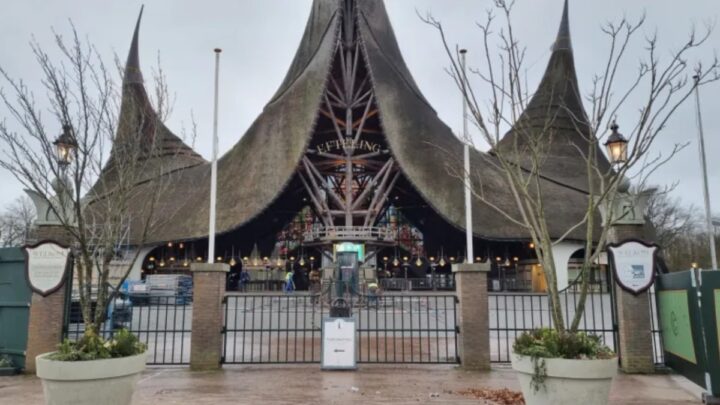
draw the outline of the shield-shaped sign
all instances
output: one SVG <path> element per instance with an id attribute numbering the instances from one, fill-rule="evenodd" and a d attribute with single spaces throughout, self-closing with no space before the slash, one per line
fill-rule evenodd
<path id="1" fill-rule="evenodd" d="M 56 291 L 64 284 L 66 271 L 69 265 L 70 249 L 55 242 L 51 241 L 43 241 L 33 245 L 24 246 L 24 251 L 26 258 L 26 276 L 31 290 L 39 294 L 44 297 Z"/>
<path id="2" fill-rule="evenodd" d="M 608 251 L 616 282 L 623 289 L 636 295 L 646 290 L 653 284 L 655 275 L 656 257 L 659 247 L 655 244 L 648 244 L 642 241 L 633 239 L 629 239 L 617 244 L 612 244 L 608 245 Z"/>

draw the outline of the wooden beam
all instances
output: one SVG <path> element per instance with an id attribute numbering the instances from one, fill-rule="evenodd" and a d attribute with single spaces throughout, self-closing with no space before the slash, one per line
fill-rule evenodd
<path id="1" fill-rule="evenodd" d="M 307 191 L 314 205 L 318 215 L 322 220 L 324 225 L 328 226 L 332 225 L 332 218 L 328 215 L 326 218 L 327 212 L 322 206 L 315 195 L 314 191 L 307 182 L 301 172 L 299 174 L 300 179 Z"/>
<path id="2" fill-rule="evenodd" d="M 366 119 L 371 116 L 369 114 L 373 99 L 373 95 L 371 95 L 359 123 L 357 131 L 355 135 L 354 140 L 356 142 L 358 142 L 363 130 Z M 354 128 L 354 123 L 353 126 Z"/>
<path id="3" fill-rule="evenodd" d="M 393 165 L 394 159 L 391 157 L 375 175 L 367 186 L 354 202 L 352 206 L 353 210 L 357 209 L 377 183 L 380 178 L 384 176 L 385 172 L 390 170 Z"/>

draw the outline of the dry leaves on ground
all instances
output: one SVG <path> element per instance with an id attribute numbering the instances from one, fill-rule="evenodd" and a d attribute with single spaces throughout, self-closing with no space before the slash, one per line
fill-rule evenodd
<path id="1" fill-rule="evenodd" d="M 506 388 L 499 389 L 481 388 L 479 389 L 469 389 L 460 391 L 456 391 L 457 394 L 478 399 L 483 399 L 488 400 L 500 405 L 525 405 L 525 401 L 521 392 L 513 391 Z"/>

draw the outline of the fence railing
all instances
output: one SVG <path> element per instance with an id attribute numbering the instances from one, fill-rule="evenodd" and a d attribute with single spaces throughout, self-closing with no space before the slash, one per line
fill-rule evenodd
<path id="1" fill-rule="evenodd" d="M 491 362 L 509 362 L 513 343 L 517 336 L 526 331 L 544 327 L 551 327 L 553 324 L 547 295 L 543 293 L 526 293 L 493 292 L 489 294 L 489 324 L 491 356 Z M 599 336 L 604 343 L 615 351 L 617 347 L 617 338 L 615 316 L 615 310 L 611 293 L 592 289 L 587 294 L 585 310 L 579 325 L 579 330 Z M 572 321 L 580 294 L 580 288 L 576 285 L 572 285 L 560 293 L 560 298 L 563 316 L 566 322 Z"/>
<path id="2" fill-rule="evenodd" d="M 653 285 L 648 291 L 648 296 L 650 303 L 651 336 L 652 336 L 654 362 L 656 366 L 664 366 L 665 363 L 664 354 L 662 343 L 662 337 L 659 322 L 656 298 L 655 286 Z"/>
<path id="3" fill-rule="evenodd" d="M 454 295 L 442 294 L 425 295 L 388 293 L 379 295 L 356 295 L 350 299 L 352 315 L 356 322 L 357 360 L 361 363 L 457 363 L 456 299 Z M 320 363 L 322 328 L 322 320 L 330 314 L 329 296 L 298 293 L 292 295 L 270 294 L 228 294 L 225 298 L 225 320 L 223 354 L 224 363 L 254 364 L 259 363 Z"/>
<path id="4" fill-rule="evenodd" d="M 136 335 L 140 340 L 147 345 L 147 365 L 178 365 L 189 364 L 190 356 L 192 309 L 191 297 L 171 295 L 167 296 L 128 295 L 123 294 L 107 307 L 107 320 L 102 324 L 100 332 L 105 338 L 110 338 L 116 330 L 124 328 Z M 80 338 L 84 332 L 81 313 L 77 301 L 71 301 L 69 312 L 64 330 L 64 337 L 75 341 Z"/>

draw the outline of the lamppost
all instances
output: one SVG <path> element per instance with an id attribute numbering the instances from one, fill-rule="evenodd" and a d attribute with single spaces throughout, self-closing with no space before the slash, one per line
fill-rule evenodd
<path id="1" fill-rule="evenodd" d="M 78 146 L 77 142 L 72 132 L 72 127 L 68 124 L 64 124 L 62 133 L 52 143 L 55 149 L 55 156 L 58 167 L 57 177 L 51 183 L 52 187 L 56 194 L 54 197 L 49 197 L 29 189 L 25 190 L 35 205 L 37 216 L 35 221 L 35 225 L 71 225 L 75 223 L 75 219 L 72 202 L 72 197 L 73 187 L 67 175 L 67 169 L 74 159 L 77 152 Z"/>
<path id="2" fill-rule="evenodd" d="M 599 207 L 603 222 L 609 226 L 616 225 L 641 225 L 645 223 L 644 215 L 646 208 L 648 198 L 655 192 L 654 188 L 640 193 L 634 194 L 629 193 L 630 185 L 630 181 L 626 178 L 620 180 L 616 194 L 612 201 L 606 201 L 602 204 Z M 628 161 L 628 141 L 622 134 L 618 132 L 619 127 L 615 121 L 613 121 L 610 128 L 612 132 L 605 143 L 611 166 L 620 166 Z M 608 217 L 609 213 L 613 216 Z"/>
<path id="3" fill-rule="evenodd" d="M 74 223 L 74 214 L 72 204 L 72 198 L 73 186 L 67 174 L 67 169 L 74 159 L 78 148 L 77 142 L 73 134 L 72 127 L 68 124 L 63 124 L 63 131 L 53 143 L 56 150 L 56 156 L 59 168 L 59 173 L 54 186 L 53 184 L 58 199 L 60 212 L 57 214 L 62 215 L 63 219 L 66 223 Z"/>
<path id="4" fill-rule="evenodd" d="M 627 148 L 628 140 L 623 135 L 618 132 L 619 127 L 615 121 L 613 121 L 610 127 L 612 133 L 604 144 L 607 150 L 611 165 L 615 166 L 627 162 Z"/>
<path id="5" fill-rule="evenodd" d="M 70 163 L 74 160 L 75 154 L 78 148 L 78 145 L 75 138 L 72 134 L 72 127 L 66 123 L 63 127 L 63 131 L 53 143 L 55 147 L 57 161 L 63 175 Z"/>

